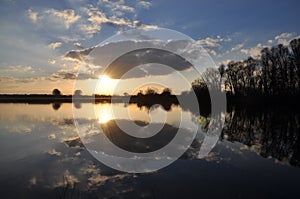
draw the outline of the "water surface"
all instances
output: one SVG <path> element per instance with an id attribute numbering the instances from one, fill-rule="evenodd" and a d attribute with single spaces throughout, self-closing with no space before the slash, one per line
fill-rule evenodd
<path id="1" fill-rule="evenodd" d="M 91 105 L 95 111 L 95 117 L 91 118 L 82 113 L 82 119 L 91 125 L 105 125 L 117 144 L 126 149 L 146 152 L 149 148 L 161 147 L 166 139 L 172 139 L 172 135 L 177 131 L 182 117 L 184 125 L 180 128 L 188 128 L 192 125 L 197 125 L 205 131 L 206 126 L 209 117 L 200 118 L 190 111 L 178 106 L 173 106 L 167 112 L 161 105 L 150 109 L 132 104 L 111 104 L 118 112 L 117 116 L 110 113 L 110 104 L 88 104 L 74 105 L 70 103 L 60 105 L 40 104 L 0 104 L 0 147 L 1 151 L 0 168 L 0 190 L 1 198 L 157 198 L 181 198 L 185 197 L 208 198 L 216 197 L 225 198 L 299 198 L 300 160 L 299 115 L 296 111 L 286 110 L 270 111 L 232 110 L 226 114 L 226 123 L 219 141 L 214 149 L 203 159 L 198 159 L 198 153 L 201 142 L 201 135 L 197 136 L 189 150 L 178 160 L 169 166 L 156 172 L 141 174 L 129 174 L 114 170 L 100 163 L 89 154 L 80 141 L 73 119 L 72 108 L 83 110 Z M 119 120 L 125 122 L 131 120 L 142 126 L 152 121 L 160 122 L 162 113 L 167 115 L 166 126 L 166 132 L 151 145 L 136 143 L 120 134 L 113 121 Z M 126 113 L 129 109 L 130 119 Z M 153 117 L 148 116 L 149 111 Z"/>

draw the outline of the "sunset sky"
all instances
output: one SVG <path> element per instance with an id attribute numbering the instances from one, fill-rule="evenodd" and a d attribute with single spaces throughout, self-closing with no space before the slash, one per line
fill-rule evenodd
<path id="1" fill-rule="evenodd" d="M 116 33 L 133 28 L 143 29 L 160 27 L 172 29 L 183 33 L 194 39 L 206 49 L 216 64 L 225 63 L 229 60 L 238 60 L 257 55 L 263 47 L 275 45 L 281 43 L 286 45 L 292 39 L 300 35 L 300 14 L 299 10 L 300 2 L 296 0 L 276 1 L 268 0 L 264 1 L 258 0 L 247 1 L 233 0 L 228 1 L 220 0 L 194 0 L 188 1 L 180 0 L 176 1 L 172 0 L 141 1 L 137 0 L 100 0 L 96 1 L 82 0 L 1 0 L 0 5 L 0 93 L 51 93 L 54 87 L 60 89 L 64 95 L 73 93 L 73 85 L 80 63 L 66 56 L 70 51 L 86 49 L 95 46 Z M 137 78 L 129 80 L 128 85 L 143 83 L 142 79 Z M 118 80 L 104 79 L 108 85 L 115 85 Z M 110 94 L 110 86 L 100 92 L 98 93 Z M 90 94 L 94 92 L 87 88 L 83 94 Z M 80 81 L 94 81 L 88 79 L 84 79 Z M 119 90 L 121 94 L 127 90 Z"/>

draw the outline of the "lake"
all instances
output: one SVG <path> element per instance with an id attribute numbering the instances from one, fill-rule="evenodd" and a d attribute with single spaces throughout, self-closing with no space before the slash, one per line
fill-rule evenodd
<path id="1" fill-rule="evenodd" d="M 149 108 L 132 104 L 110 104 L 106 103 L 92 104 L 85 103 L 81 104 L 66 103 L 62 104 L 0 104 L 0 147 L 1 151 L 0 168 L 0 192 L 1 198 L 169 198 L 298 198 L 300 193 L 299 185 L 300 181 L 300 117 L 298 111 L 284 108 L 276 110 L 238 109 L 232 108 L 226 114 L 226 122 L 218 142 L 209 154 L 205 158 L 199 159 L 198 153 L 201 142 L 201 135 L 197 135 L 190 148 L 177 161 L 162 169 L 154 172 L 139 174 L 121 172 L 104 165 L 94 158 L 86 149 L 80 140 L 73 118 L 72 108 L 78 111 L 92 108 L 95 112 L 95 117 L 91 118 L 82 111 L 81 118 L 91 125 L 107 125 L 108 136 L 119 146 L 125 149 L 138 152 L 144 152 L 162 147 L 165 139 L 171 139 L 177 128 L 187 128 L 197 124 L 205 132 L 208 116 L 199 117 L 190 110 L 173 105 L 166 110 L 160 106 Z M 138 125 L 143 126 L 152 121 L 160 122 L 162 113 L 166 115 L 167 132 L 159 137 L 152 144 L 138 143 L 122 135 L 116 127 L 114 121 L 134 121 Z M 111 114 L 110 109 L 112 105 L 117 112 L 115 115 Z M 184 126 L 178 126 L 182 120 Z M 128 110 L 130 117 L 126 114 Z M 150 118 L 148 113 L 152 114 Z"/>

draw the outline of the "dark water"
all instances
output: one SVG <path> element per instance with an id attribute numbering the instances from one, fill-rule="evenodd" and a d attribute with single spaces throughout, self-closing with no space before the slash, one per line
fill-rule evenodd
<path id="1" fill-rule="evenodd" d="M 276 111 L 248 110 L 232 110 L 226 114 L 226 124 L 218 143 L 205 159 L 199 159 L 197 153 L 200 142 L 194 141 L 191 148 L 178 160 L 169 166 L 156 172 L 141 174 L 128 174 L 111 169 L 99 162 L 89 154 L 81 143 L 74 125 L 72 110 L 73 104 L 51 105 L 0 104 L 0 147 L 1 151 L 0 168 L 0 198 L 7 198 L 299 198 L 300 170 L 300 140 L 299 136 L 300 120 L 298 111 L 282 109 Z M 119 111 L 118 117 L 110 115 L 109 104 L 83 104 L 76 108 L 84 110 L 85 106 L 95 106 L 96 118 L 89 118 L 82 112 L 82 118 L 107 126 L 119 146 L 136 150 L 145 150 L 140 146 L 128 146 L 131 140 L 125 137 L 120 137 L 113 121 L 117 119 L 124 121 L 128 120 L 124 111 L 128 109 L 132 120 L 136 121 L 141 126 L 149 122 L 148 109 L 140 108 L 135 105 L 113 104 Z M 166 137 L 171 140 L 174 132 L 178 127 L 180 119 L 177 114 L 182 113 L 185 126 L 193 125 L 200 119 L 192 113 L 177 106 L 173 106 L 166 114 L 168 131 Z M 152 120 L 160 121 L 160 114 L 165 111 L 160 107 L 152 110 L 153 116 Z M 206 121 L 210 118 L 201 118 L 200 127 L 205 129 Z M 154 147 L 163 145 L 161 136 L 158 143 Z"/>

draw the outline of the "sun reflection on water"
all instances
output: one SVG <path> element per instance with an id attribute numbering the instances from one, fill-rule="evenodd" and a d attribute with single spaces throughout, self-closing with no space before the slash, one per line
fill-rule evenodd
<path id="1" fill-rule="evenodd" d="M 99 119 L 98 122 L 102 124 L 105 123 L 106 123 L 111 120 L 113 119 L 110 114 L 104 113 L 103 113 L 99 115 Z"/>
<path id="2" fill-rule="evenodd" d="M 110 105 L 106 105 L 108 106 L 103 106 L 99 109 L 98 114 L 98 122 L 101 124 L 107 123 L 108 122 L 113 119 L 114 119 L 111 107 Z"/>

